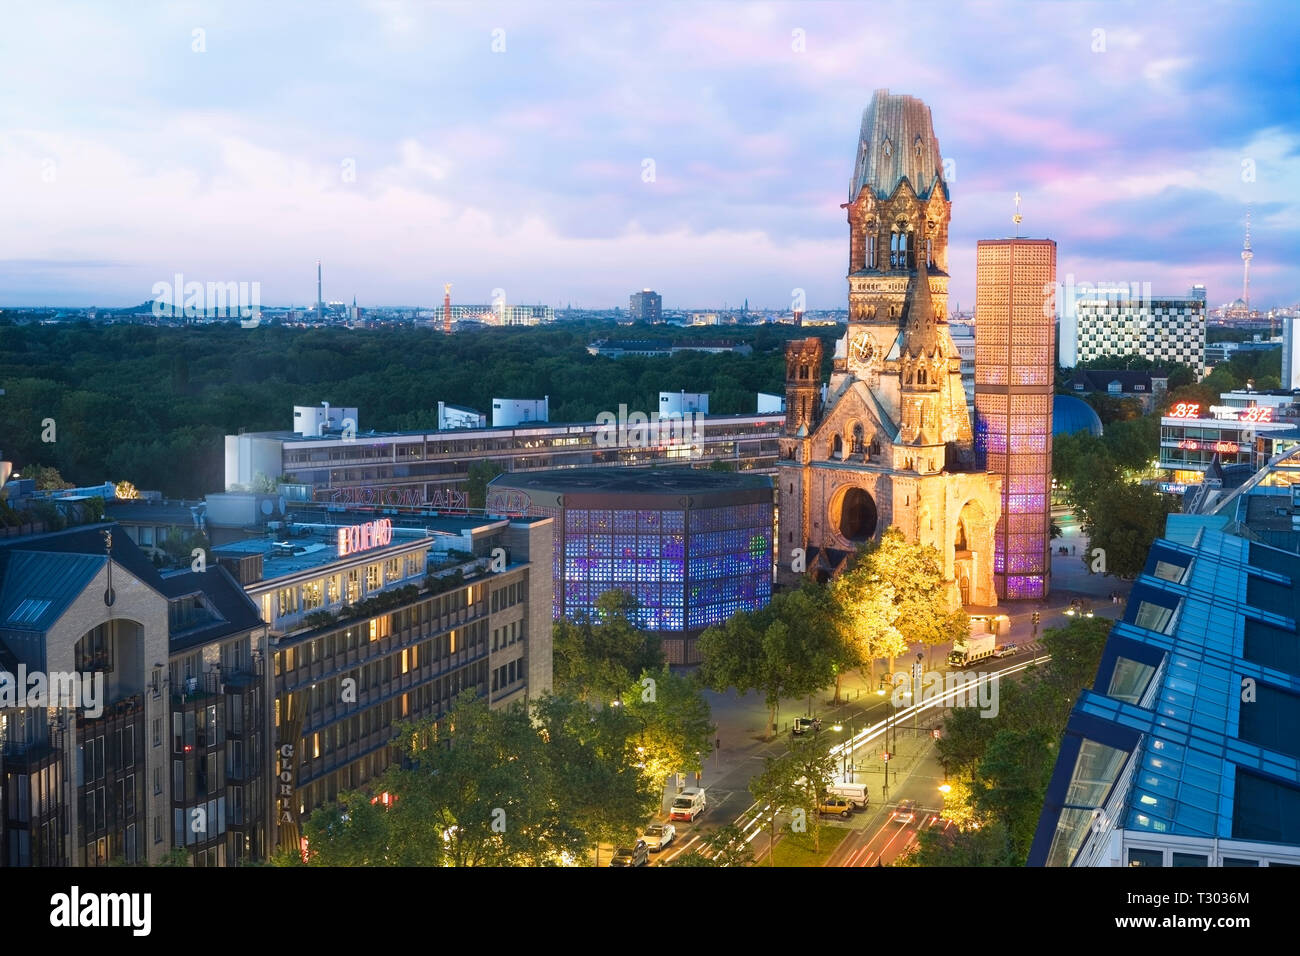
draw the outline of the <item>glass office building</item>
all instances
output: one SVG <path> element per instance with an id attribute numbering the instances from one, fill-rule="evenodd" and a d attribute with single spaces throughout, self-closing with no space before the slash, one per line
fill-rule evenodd
<path id="1" fill-rule="evenodd" d="M 682 469 L 567 470 L 499 476 L 489 486 L 487 506 L 490 513 L 548 515 L 556 518 L 554 562 L 554 617 L 576 620 L 594 612 L 599 595 L 614 588 L 637 598 L 639 627 L 658 633 L 671 663 L 695 663 L 694 638 L 704 629 L 740 611 L 758 610 L 770 600 L 773 576 L 774 509 L 772 484 L 767 477 Z"/>
<path id="2" fill-rule="evenodd" d="M 1171 514 L 1164 537 L 1153 544 L 1143 573 L 1133 586 L 1125 616 L 1111 631 L 1093 688 L 1083 692 L 1072 711 L 1029 858 L 1030 866 L 1300 866 L 1300 741 L 1293 729 L 1300 724 L 1300 532 L 1300 495 L 1261 474 L 1206 514 Z"/>

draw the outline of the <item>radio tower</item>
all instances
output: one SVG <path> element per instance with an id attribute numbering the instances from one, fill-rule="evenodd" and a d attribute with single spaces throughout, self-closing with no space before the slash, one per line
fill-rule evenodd
<path id="1" fill-rule="evenodd" d="M 443 331 L 448 334 L 452 332 L 451 323 L 451 315 L 450 292 L 452 284 L 447 282 L 444 286 L 444 324 Z"/>
<path id="2" fill-rule="evenodd" d="M 1251 213 L 1248 206 L 1246 221 L 1246 225 L 1244 243 L 1241 255 L 1243 262 L 1243 300 L 1247 319 L 1250 315 L 1249 278 L 1249 269 L 1253 253 L 1251 249 L 1250 232 L 1250 217 Z"/>

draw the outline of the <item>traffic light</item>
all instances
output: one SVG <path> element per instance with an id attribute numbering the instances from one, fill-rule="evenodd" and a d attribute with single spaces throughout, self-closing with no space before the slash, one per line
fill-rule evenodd
<path id="1" fill-rule="evenodd" d="M 933 738 L 937 740 L 941 738 L 941 729 L 937 727 L 932 729 L 931 733 Z"/>

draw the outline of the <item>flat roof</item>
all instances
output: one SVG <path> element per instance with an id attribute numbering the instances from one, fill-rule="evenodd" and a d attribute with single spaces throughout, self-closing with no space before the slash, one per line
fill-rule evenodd
<path id="1" fill-rule="evenodd" d="M 315 532 L 305 536 L 250 538 L 212 549 L 213 554 L 220 557 L 261 555 L 263 559 L 263 582 L 296 575 L 340 561 L 336 538 L 324 532 Z M 399 549 L 421 541 L 427 543 L 433 539 L 422 539 L 413 535 L 395 536 L 391 544 L 348 555 L 344 559 L 355 559 L 359 564 L 383 558 Z M 276 541 L 288 543 L 295 553 L 276 553 Z"/>
<path id="2" fill-rule="evenodd" d="M 546 491 L 562 493 L 613 492 L 636 494 L 672 494 L 714 492 L 773 488 L 770 476 L 716 471 L 677 466 L 654 468 L 559 469 L 539 472 L 508 473 L 494 478 L 490 485 L 527 491 Z"/>
<path id="3" fill-rule="evenodd" d="M 515 432 L 534 433 L 547 430 L 596 431 L 609 426 L 594 422 L 568 422 L 538 421 L 509 426 L 487 426 L 467 428 L 358 432 L 351 443 L 363 443 L 368 440 L 411 438 L 461 438 L 485 434 L 508 435 Z M 303 436 L 286 429 L 256 432 L 246 432 L 226 437 L 246 437 L 279 440 L 287 442 L 342 442 L 342 435 Z M 768 420 L 783 426 L 785 421 L 784 413 L 761 413 L 703 414 L 703 424 L 724 424 L 729 421 Z M 521 399 L 511 401 L 534 401 Z"/>

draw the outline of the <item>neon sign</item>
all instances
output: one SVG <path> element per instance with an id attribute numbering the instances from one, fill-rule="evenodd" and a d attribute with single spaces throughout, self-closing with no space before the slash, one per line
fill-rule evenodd
<path id="1" fill-rule="evenodd" d="M 1236 454 L 1240 449 L 1238 443 L 1229 441 L 1211 442 L 1185 439 L 1178 442 L 1178 448 L 1188 450 L 1208 450 L 1225 454 Z"/>
<path id="2" fill-rule="evenodd" d="M 1182 418 L 1200 418 L 1200 404 L 1180 402 L 1175 405 L 1169 412 L 1169 417 Z"/>
<path id="3" fill-rule="evenodd" d="M 392 519 L 385 518 L 337 529 L 338 553 L 339 557 L 388 545 L 392 540 Z"/>
<path id="4" fill-rule="evenodd" d="M 1252 406 L 1241 413 L 1238 420 L 1244 422 L 1272 422 L 1273 408 L 1268 406 Z"/>

